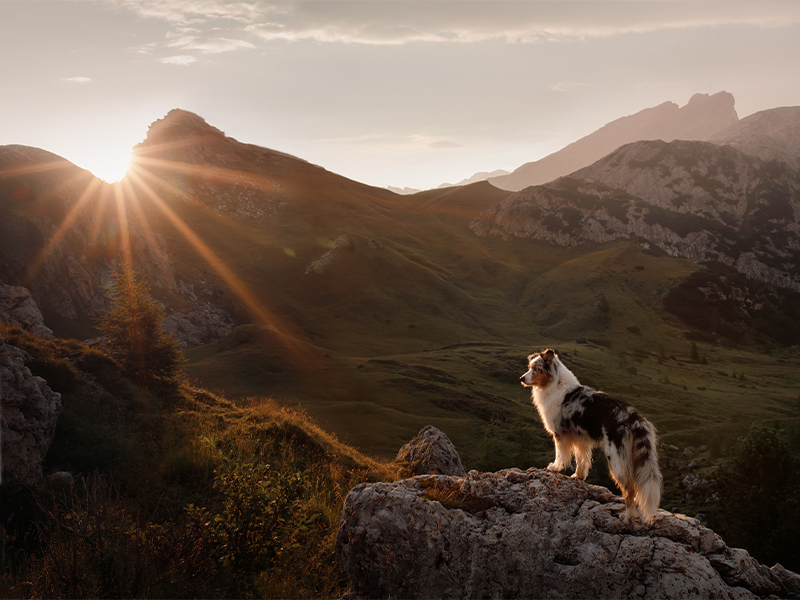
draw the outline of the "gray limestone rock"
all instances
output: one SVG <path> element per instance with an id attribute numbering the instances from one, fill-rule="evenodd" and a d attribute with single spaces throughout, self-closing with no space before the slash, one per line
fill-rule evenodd
<path id="1" fill-rule="evenodd" d="M 38 307 L 29 290 L 25 287 L 8 285 L 0 283 L 0 320 L 20 327 L 40 337 L 48 339 L 53 339 L 53 331 L 44 325 L 44 320 Z"/>
<path id="2" fill-rule="evenodd" d="M 25 363 L 31 357 L 21 349 L 8 344 L 0 336 L 0 432 L 2 472 L 0 482 L 3 486 L 32 485 L 42 481 L 42 462 L 55 434 L 56 422 L 62 406 L 60 394 L 51 390 L 44 379 L 32 375 Z"/>
<path id="3" fill-rule="evenodd" d="M 625 505 L 607 489 L 544 470 L 509 469 L 494 473 L 471 472 L 464 477 L 429 475 L 388 483 L 376 483 L 356 485 L 346 499 L 335 547 L 342 565 L 353 584 L 355 593 L 367 597 L 447 598 L 709 598 L 800 597 L 800 576 L 777 565 L 771 569 L 758 563 L 744 550 L 728 547 L 720 537 L 693 518 L 660 510 L 650 528 L 640 524 L 625 526 L 618 517 Z"/>
<path id="4" fill-rule="evenodd" d="M 395 460 L 400 463 L 407 463 L 412 474 L 416 475 L 427 474 L 434 474 L 463 476 L 465 472 L 459 456 L 453 444 L 445 434 L 435 427 L 428 425 L 421 430 L 413 439 L 401 448 Z"/>

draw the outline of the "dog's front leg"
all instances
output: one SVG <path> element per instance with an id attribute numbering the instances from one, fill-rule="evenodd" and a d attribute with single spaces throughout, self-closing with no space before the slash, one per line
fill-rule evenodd
<path id="1" fill-rule="evenodd" d="M 553 436 L 556 452 L 554 461 L 548 465 L 547 469 L 555 472 L 564 470 L 571 462 L 571 446 L 566 439 L 556 434 Z"/>

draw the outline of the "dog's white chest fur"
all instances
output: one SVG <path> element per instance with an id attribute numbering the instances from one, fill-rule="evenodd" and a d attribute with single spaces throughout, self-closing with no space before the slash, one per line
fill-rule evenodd
<path id="1" fill-rule="evenodd" d="M 561 415 L 563 400 L 566 394 L 571 390 L 580 385 L 576 377 L 572 373 L 566 372 L 571 377 L 564 377 L 565 373 L 560 373 L 561 377 L 556 381 L 552 383 L 545 388 L 534 388 L 532 396 L 533 402 L 537 409 L 543 422 L 545 429 L 552 435 L 556 433 L 557 425 L 561 419 Z"/>

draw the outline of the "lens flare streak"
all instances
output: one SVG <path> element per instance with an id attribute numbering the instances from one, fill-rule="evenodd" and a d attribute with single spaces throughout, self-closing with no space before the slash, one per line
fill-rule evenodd
<path id="1" fill-rule="evenodd" d="M 279 323 L 278 319 L 265 307 L 261 303 L 249 289 L 211 249 L 203 241 L 158 195 L 143 178 L 153 179 L 155 176 L 133 165 L 129 174 L 135 186 L 143 192 L 167 218 L 178 231 L 195 249 L 206 262 L 221 277 L 261 323 L 272 325 L 280 331 L 287 333 L 286 325 Z M 284 343 L 289 343 L 287 338 Z"/>

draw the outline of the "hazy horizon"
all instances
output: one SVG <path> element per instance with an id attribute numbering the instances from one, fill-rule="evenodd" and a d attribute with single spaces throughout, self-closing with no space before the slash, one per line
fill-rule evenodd
<path id="1" fill-rule="evenodd" d="M 732 92 L 740 119 L 763 109 L 800 104 L 800 82 L 793 76 L 800 49 L 800 4 L 789 2 L 461 2 L 405 2 L 164 0 L 5 1 L 0 3 L 0 47 L 9 58 L 1 69 L 6 94 L 0 95 L 0 143 L 41 147 L 109 179 L 122 169 L 131 147 L 143 139 L 149 125 L 175 107 L 191 111 L 238 140 L 292 154 L 367 184 L 425 189 L 467 178 L 478 171 L 511 170 L 553 152 L 613 120 L 669 100 L 683 106 L 694 93 Z"/>

